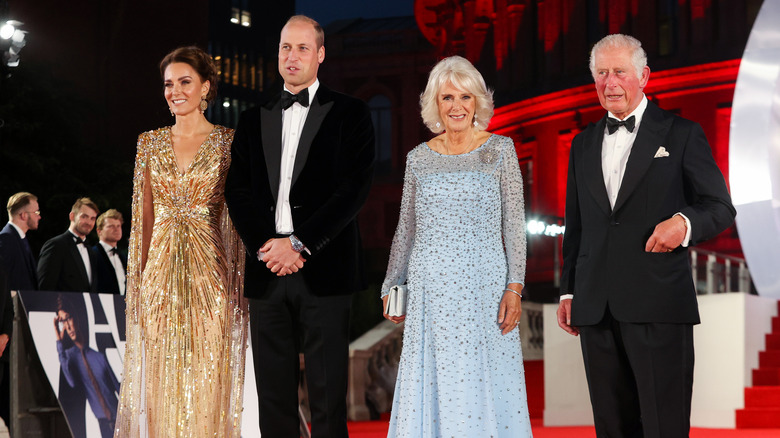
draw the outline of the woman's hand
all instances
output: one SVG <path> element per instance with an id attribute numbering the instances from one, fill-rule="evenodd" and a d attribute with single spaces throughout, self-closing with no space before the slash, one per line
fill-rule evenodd
<path id="1" fill-rule="evenodd" d="M 387 296 L 382 297 L 382 303 L 383 314 L 384 318 L 385 318 L 396 324 L 398 324 L 404 321 L 405 319 L 405 315 L 403 316 L 389 316 L 385 311 L 389 297 L 389 295 L 385 295 Z"/>
<path id="2" fill-rule="evenodd" d="M 498 322 L 503 335 L 505 335 L 513 330 L 518 326 L 522 312 L 521 305 L 521 299 L 520 294 L 523 286 L 518 283 L 511 283 L 506 287 L 518 293 L 505 290 L 500 304 L 498 318 Z"/>
<path id="3" fill-rule="evenodd" d="M 62 341 L 64 336 L 64 328 L 60 329 L 60 320 L 59 316 L 55 316 L 54 319 L 54 323 L 56 339 L 58 341 Z"/>

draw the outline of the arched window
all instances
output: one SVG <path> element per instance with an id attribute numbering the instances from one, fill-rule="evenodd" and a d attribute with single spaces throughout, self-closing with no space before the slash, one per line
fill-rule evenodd
<path id="1" fill-rule="evenodd" d="M 392 123 L 391 102 L 385 95 L 376 95 L 367 102 L 370 109 L 375 132 L 375 154 L 376 158 L 375 167 L 375 173 L 378 175 L 386 174 L 391 171 L 392 159 Z"/>

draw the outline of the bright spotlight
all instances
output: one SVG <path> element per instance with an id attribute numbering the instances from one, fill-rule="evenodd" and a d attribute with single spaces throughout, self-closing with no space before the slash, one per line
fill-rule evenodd
<path id="1" fill-rule="evenodd" d="M 6 23 L 1 26 L 3 27 L 0 27 L 0 38 L 6 40 L 11 39 L 15 32 L 16 32 L 16 28 L 10 23 L 6 22 Z"/>

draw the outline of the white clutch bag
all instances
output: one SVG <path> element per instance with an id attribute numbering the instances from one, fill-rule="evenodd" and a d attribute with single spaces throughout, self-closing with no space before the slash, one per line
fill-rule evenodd
<path id="1" fill-rule="evenodd" d="M 385 313 L 390 316 L 406 316 L 406 306 L 408 289 L 406 285 L 397 285 L 390 288 L 388 296 L 387 305 L 385 309 Z"/>

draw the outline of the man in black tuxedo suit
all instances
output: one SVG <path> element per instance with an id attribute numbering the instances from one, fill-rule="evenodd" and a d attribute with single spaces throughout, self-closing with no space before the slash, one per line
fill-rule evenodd
<path id="1" fill-rule="evenodd" d="M 9 370 L 9 362 L 10 342 L 12 334 L 13 306 L 10 294 L 10 290 L 36 290 L 38 286 L 36 272 L 36 262 L 29 245 L 26 235 L 29 230 L 38 230 L 38 225 L 41 218 L 37 197 L 29 192 L 20 192 L 11 196 L 8 201 L 7 206 L 9 221 L 0 233 L 0 293 L 0 416 L 10 429 Z"/>
<path id="2" fill-rule="evenodd" d="M 598 437 L 687 437 L 689 432 L 694 358 L 693 325 L 700 322 L 687 247 L 715 236 L 733 223 L 735 212 L 722 174 L 716 165 L 701 126 L 659 108 L 642 94 L 650 73 L 641 43 L 632 37 L 617 34 L 607 36 L 593 47 L 590 64 L 598 97 L 609 114 L 574 137 L 570 154 L 566 201 L 566 226 L 563 244 L 563 267 L 558 322 L 565 331 L 580 337 Z"/>
<path id="3" fill-rule="evenodd" d="M 319 24 L 306 16 L 293 16 L 282 29 L 279 50 L 279 70 L 284 82 L 284 91 L 257 108 L 246 111 L 241 115 L 232 146 L 232 162 L 226 181 L 226 197 L 231 217 L 247 248 L 245 294 L 250 300 L 250 320 L 260 406 L 260 425 L 262 436 L 298 438 L 297 393 L 300 348 L 304 353 L 314 437 L 346 437 L 346 398 L 348 355 L 348 323 L 352 292 L 365 288 L 360 239 L 356 217 L 369 192 L 374 158 L 374 134 L 369 110 L 363 101 L 329 90 L 317 80 L 318 66 L 324 59 L 324 34 Z"/>
<path id="4" fill-rule="evenodd" d="M 127 260 L 126 255 L 118 250 L 117 245 L 122 236 L 123 215 L 116 209 L 109 209 L 97 218 L 96 226 L 99 242 L 91 248 L 93 254 L 94 266 L 95 289 L 100 293 L 108 293 L 124 295 L 126 283 L 126 268 Z"/>
<path id="5" fill-rule="evenodd" d="M 84 240 L 94 227 L 99 210 L 96 204 L 88 198 L 80 198 L 75 202 L 69 215 L 70 221 L 69 229 L 62 234 L 48 240 L 41 249 L 38 266 L 39 290 L 51 291 L 96 292 L 93 280 L 93 258 Z"/>

